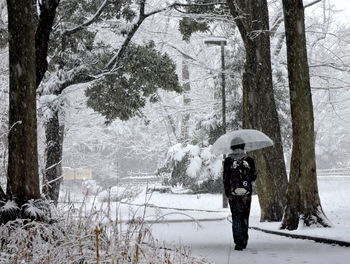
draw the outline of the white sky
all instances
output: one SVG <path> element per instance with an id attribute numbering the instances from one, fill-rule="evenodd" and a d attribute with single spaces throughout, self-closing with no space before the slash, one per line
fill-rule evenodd
<path id="1" fill-rule="evenodd" d="M 350 19 L 350 0 L 330 0 L 330 3 L 335 5 L 336 8 L 339 9 L 339 17 L 341 17 L 341 19 L 345 21 L 349 21 Z"/>

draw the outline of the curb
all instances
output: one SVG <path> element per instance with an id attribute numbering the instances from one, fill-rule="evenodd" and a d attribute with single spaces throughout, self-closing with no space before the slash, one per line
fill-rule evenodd
<path id="1" fill-rule="evenodd" d="M 197 222 L 210 222 L 221 221 L 226 219 L 226 217 L 222 217 L 220 218 L 212 218 L 194 219 L 174 219 L 170 220 L 156 221 L 148 220 L 150 221 L 144 221 L 145 223 L 156 224 L 163 224 L 176 223 L 180 223 Z"/>
<path id="2" fill-rule="evenodd" d="M 322 243 L 334 245 L 337 245 L 345 247 L 350 247 L 350 242 L 346 241 L 331 239 L 318 237 L 306 236 L 307 235 L 292 234 L 284 233 L 286 232 L 275 231 L 264 229 L 258 227 L 250 226 L 249 228 L 253 230 L 255 230 L 271 234 L 288 237 L 290 238 L 297 239 L 310 240 L 314 241 L 318 243 Z"/>
<path id="3" fill-rule="evenodd" d="M 195 222 L 193 223 L 202 222 L 210 222 L 221 221 L 226 220 L 226 217 L 222 217 L 220 218 L 212 218 L 194 219 L 175 219 L 165 220 L 167 219 L 161 220 L 148 220 L 142 221 L 142 223 L 151 224 L 162 224 L 181 223 L 186 223 Z M 137 221 L 120 221 L 117 223 L 123 223 L 130 224 L 137 223 Z"/>
<path id="4" fill-rule="evenodd" d="M 226 211 L 222 210 L 224 211 L 214 210 L 198 209 L 182 208 L 167 207 L 161 206 L 157 206 L 153 204 L 137 204 L 124 202 L 120 202 L 121 204 L 125 204 L 135 206 L 140 206 L 152 208 L 167 209 L 169 209 L 181 211 L 191 211 L 206 212 L 210 212 L 221 213 Z"/>

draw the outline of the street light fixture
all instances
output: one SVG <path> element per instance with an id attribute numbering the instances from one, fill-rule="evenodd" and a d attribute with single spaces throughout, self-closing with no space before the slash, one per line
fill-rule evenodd
<path id="1" fill-rule="evenodd" d="M 226 94 L 225 90 L 226 84 L 225 79 L 225 47 L 227 44 L 227 40 L 221 38 L 218 38 L 214 39 L 208 39 L 203 42 L 209 46 L 213 45 L 220 46 L 221 48 L 221 67 L 222 87 L 222 120 L 223 134 L 227 133 L 226 132 Z M 224 192 L 222 202 L 223 208 L 227 208 L 228 206 L 228 201 L 226 196 Z M 225 159 L 225 154 L 224 157 Z"/>
<path id="2" fill-rule="evenodd" d="M 203 42 L 209 46 L 213 45 L 220 46 L 221 48 L 221 67 L 222 87 L 222 120 L 223 134 L 227 133 L 226 132 L 226 95 L 225 90 L 226 85 L 225 78 L 226 80 L 225 73 L 225 56 L 224 58 L 225 52 L 225 47 L 227 44 L 227 40 L 223 39 L 208 39 Z"/>

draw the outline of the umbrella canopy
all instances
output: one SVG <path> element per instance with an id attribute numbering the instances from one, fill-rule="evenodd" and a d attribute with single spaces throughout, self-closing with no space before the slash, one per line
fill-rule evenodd
<path id="1" fill-rule="evenodd" d="M 223 135 L 215 141 L 210 151 L 215 154 L 227 154 L 232 152 L 230 147 L 234 145 L 238 145 L 245 144 L 245 150 L 249 152 L 250 151 L 261 149 L 266 147 L 273 146 L 273 141 L 266 135 L 260 131 L 252 129 L 243 129 L 232 131 Z"/>

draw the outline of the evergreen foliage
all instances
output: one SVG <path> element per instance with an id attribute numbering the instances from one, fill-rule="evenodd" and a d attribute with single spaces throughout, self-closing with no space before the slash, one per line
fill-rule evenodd
<path id="1" fill-rule="evenodd" d="M 109 44 L 105 43 L 99 34 L 102 28 L 107 28 L 116 39 L 125 34 L 136 16 L 134 0 L 112 1 L 108 1 L 101 14 L 94 19 L 94 24 L 99 26 L 82 26 L 95 16 L 104 1 L 79 1 L 75 0 L 71 1 L 63 0 L 58 7 L 56 20 L 57 22 L 50 37 L 49 54 L 50 59 L 48 71 L 43 81 L 39 90 L 41 95 L 52 94 L 60 95 L 65 88 L 74 84 L 87 82 L 92 80 L 94 75 L 100 74 L 102 70 L 110 58 L 114 55 L 115 51 Z"/>
<path id="2" fill-rule="evenodd" d="M 184 17 L 179 23 L 179 29 L 183 36 L 183 39 L 187 41 L 189 41 L 189 40 L 191 36 L 194 32 L 207 32 L 209 29 L 209 27 L 207 23 L 205 22 L 199 22 L 192 18 Z"/>
<path id="3" fill-rule="evenodd" d="M 224 1 L 216 0 L 187 0 L 188 5 L 183 6 L 180 12 L 194 15 L 191 17 L 185 16 L 179 23 L 179 30 L 183 36 L 183 40 L 189 41 L 193 33 L 200 32 L 204 33 L 209 31 L 210 27 L 210 23 L 215 20 L 219 20 L 221 16 L 225 18 L 225 17 L 230 16 L 226 5 L 223 4 Z"/>
<path id="4" fill-rule="evenodd" d="M 162 54 L 156 50 L 152 42 L 144 46 L 140 46 L 133 44 L 128 47 L 120 63 L 121 67 L 116 70 L 115 74 L 107 75 L 96 82 L 85 91 L 88 98 L 87 105 L 95 111 L 100 113 L 106 118 L 106 122 L 109 123 L 118 118 L 122 120 L 128 120 L 130 117 L 143 115 L 139 110 L 146 105 L 147 97 L 151 103 L 158 102 L 157 89 L 163 89 L 169 91 L 181 92 L 181 88 L 175 71 L 176 67 L 174 63 L 167 54 Z"/>

